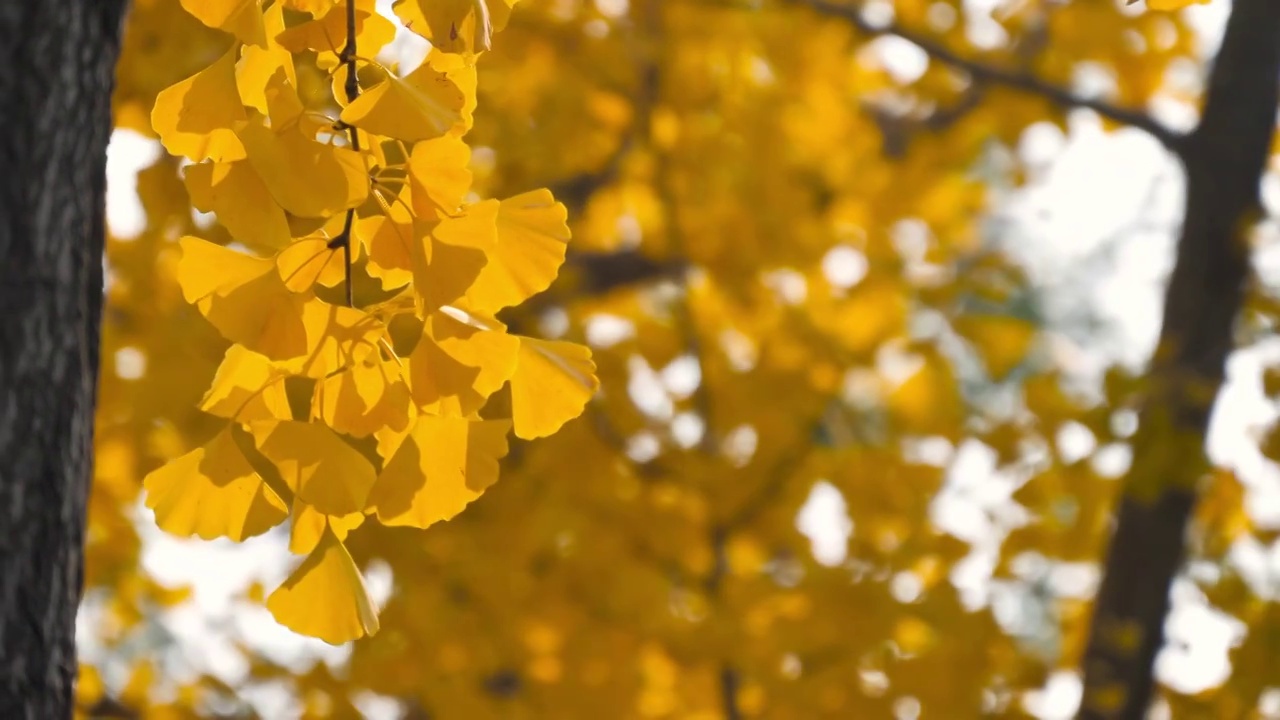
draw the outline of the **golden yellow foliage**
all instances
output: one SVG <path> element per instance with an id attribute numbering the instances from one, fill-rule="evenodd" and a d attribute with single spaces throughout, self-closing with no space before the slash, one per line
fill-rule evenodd
<path id="1" fill-rule="evenodd" d="M 1020 717 L 1054 671 L 1076 666 L 1088 626 L 1087 603 L 1049 580 L 1100 558 L 1120 485 L 1106 463 L 1131 450 L 1125 419 L 1143 390 L 1116 370 L 1098 397 L 1079 392 L 1031 280 L 994 229 L 1002 188 L 1024 184 L 1038 171 L 1017 152 L 1030 129 L 1066 128 L 1066 108 L 932 57 L 913 75 L 885 60 L 886 42 L 806 2 L 411 0 L 354 2 L 354 54 L 348 54 L 346 0 L 136 0 L 120 70 L 115 125 L 153 139 L 162 152 L 137 180 L 146 223 L 137 238 L 111 237 L 94 486 L 87 535 L 85 654 L 77 703 L 125 702 L 138 717 L 249 713 L 262 687 L 274 688 L 302 717 L 358 717 L 357 705 L 373 696 L 416 718 L 759 718 Z M 958 2 L 893 1 L 879 11 L 956 54 L 1069 90 L 1087 66 L 1110 79 L 1106 102 L 1137 109 L 1166 100 L 1174 77 L 1202 52 L 1185 17 L 1094 0 L 1012 2 L 978 10 Z M 1166 691 L 1176 717 L 1242 717 L 1257 708 L 1280 631 L 1280 614 L 1225 562 L 1232 547 L 1275 540 L 1247 510 L 1249 490 L 1232 472 L 1214 471 L 1197 518 L 1195 559 L 1215 566 L 1220 582 L 1198 581 L 1209 603 L 1248 624 L 1223 686 L 1194 697 Z M 168 534 L 290 551 L 300 564 L 254 579 L 222 613 L 240 671 L 138 658 L 197 656 L 177 634 L 165 641 L 159 608 L 188 607 L 185 593 L 136 568 L 151 539 L 132 519 L 141 504 Z M 282 659 L 246 620 L 263 605 L 281 626 L 332 644 L 352 643 L 349 655 Z M 796 525 L 816 507 L 833 513 L 820 543 Z M 1060 446 L 1070 433 L 1089 438 L 1077 457 Z M 982 529 L 956 530 L 951 510 Z M 1162 12 L 1190 3 L 1149 1 Z"/>
<path id="2" fill-rule="evenodd" d="M 465 43 L 439 43 L 425 63 L 405 76 L 370 59 L 392 39 L 395 26 L 368 3 L 291 3 L 290 8 L 312 14 L 300 21 L 285 13 L 284 3 L 243 2 L 183 3 L 203 24 L 233 34 L 237 41 L 210 66 L 158 93 L 152 114 L 154 129 L 168 151 L 192 161 L 183 176 L 194 207 L 216 214 L 227 235 L 182 236 L 175 281 L 183 296 L 231 344 L 199 407 L 227 422 L 212 440 L 148 474 L 143 489 L 161 527 L 176 534 L 244 541 L 292 517 L 290 548 L 308 558 L 266 603 L 284 626 L 336 643 L 377 632 L 378 618 L 343 539 L 371 513 L 387 524 L 425 526 L 454 516 L 495 482 L 512 424 L 520 437 L 545 437 L 582 411 L 597 383 L 586 347 L 509 336 L 495 319 L 484 327 L 452 317 L 484 316 L 524 301 L 552 285 L 569 240 L 565 209 L 544 189 L 501 201 L 464 201 L 470 179 L 465 142 L 476 104 L 475 53 L 488 48 L 495 25 L 486 5 L 430 15 L 433 27 L 462 22 L 472 34 Z M 477 418 L 489 397 L 509 381 L 512 386 L 511 420 Z M 391 328 L 397 319 L 421 322 L 422 335 L 412 352 L 400 357 Z M 332 97 L 316 99 L 301 84 L 308 66 L 333 74 Z M 357 273 L 399 290 L 392 303 L 357 291 Z M 310 382 L 312 402 L 301 408 L 290 393 L 290 381 Z M 343 305 L 320 298 L 337 287 L 346 295 Z M 256 448 L 249 457 L 235 438 L 250 436 Z M 500 4 L 495 27 L 504 25 L 509 6 Z M 274 483 L 260 475 L 255 463 L 271 470 Z M 372 435 L 376 448 L 357 442 Z M 369 262 L 360 268 L 362 245 Z"/>

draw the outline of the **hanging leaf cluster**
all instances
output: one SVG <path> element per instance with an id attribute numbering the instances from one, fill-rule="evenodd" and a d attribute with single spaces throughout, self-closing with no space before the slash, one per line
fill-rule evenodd
<path id="1" fill-rule="evenodd" d="M 513 335 L 495 314 L 548 288 L 563 262 L 569 237 L 565 208 L 544 188 L 502 200 L 477 198 L 471 191 L 470 149 L 464 140 L 476 106 L 477 58 L 505 22 L 515 0 L 399 1 L 394 8 L 404 25 L 433 42 L 422 65 L 408 72 L 373 59 L 395 36 L 395 25 L 368 0 L 182 0 L 183 7 L 206 25 L 234 36 L 230 49 L 204 69 L 159 93 L 150 121 L 166 150 L 189 161 L 182 176 L 194 207 L 215 216 L 226 232 L 211 239 L 183 236 L 177 274 L 183 297 L 231 343 L 199 408 L 227 422 L 213 438 L 145 477 L 146 500 L 160 527 L 173 534 L 244 541 L 290 520 L 290 550 L 307 558 L 265 602 L 276 620 L 297 632 L 339 644 L 377 631 L 378 615 L 344 540 L 369 517 L 384 525 L 423 528 L 455 516 L 496 481 L 511 431 L 522 440 L 548 436 L 582 412 L 597 385 L 590 350 L 580 345 Z"/>

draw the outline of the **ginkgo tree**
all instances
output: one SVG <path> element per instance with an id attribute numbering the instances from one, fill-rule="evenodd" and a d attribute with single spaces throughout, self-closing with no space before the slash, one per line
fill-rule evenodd
<path id="1" fill-rule="evenodd" d="M 1274 290 L 1261 282 L 1236 295 L 1248 270 L 1231 242 L 1253 216 L 1257 175 L 1270 147 L 1275 72 L 1267 44 L 1280 31 L 1268 0 L 1237 0 L 1212 76 L 1198 35 L 1171 3 L 1129 6 L 1109 0 L 995 3 L 779 0 L 773 2 L 489 0 L 153 2 L 136 2 L 118 74 L 115 123 L 164 147 L 136 179 L 146 223 L 134 237 L 109 236 L 107 312 L 88 541 L 85 650 L 78 701 L 85 714 L 265 714 L 262 696 L 283 697 L 291 715 L 349 717 L 381 707 L 413 717 L 1029 717 L 1048 682 L 1084 667 L 1086 717 L 1129 717 L 1154 694 L 1179 717 L 1266 715 L 1271 687 L 1266 661 L 1276 622 L 1268 594 L 1233 560 L 1235 549 L 1274 542 L 1274 530 L 1248 513 L 1246 482 L 1197 454 L 1235 319 L 1243 335 L 1275 326 Z M 1037 243 L 998 221 L 1009 192 L 1035 183 L 1039 169 L 1017 150 L 1033 132 L 1060 132 L 1085 110 L 1110 131 L 1126 125 L 1162 144 L 1187 169 L 1189 202 L 1162 350 L 1145 378 L 1111 365 L 1095 386 L 1073 375 L 1070 348 L 1089 343 L 1054 325 L 1017 247 Z M 286 545 L 298 560 L 283 582 L 250 583 L 215 630 L 241 664 L 230 670 L 201 662 L 163 616 L 190 603 L 187 590 L 136 569 L 150 516 L 170 534 Z M 1188 526 L 1194 586 L 1209 605 L 1246 625 L 1229 679 L 1195 694 L 1149 685 L 1169 592 Z M 358 638 L 340 659 L 285 658 L 234 621 L 264 606 L 286 627 L 336 643 Z M 1186 136 L 1147 114 L 1147 107 L 1194 102 L 1186 74 L 1208 86 L 1200 129 Z M 837 509 L 838 553 L 817 556 L 796 520 L 820 505 Z M 1098 564 L 1110 570 L 1095 613 L 1090 588 L 1056 579 Z M 911 72 L 891 60 L 894 37 L 925 59 Z M 406 60 L 394 37 L 424 39 L 422 61 Z M 1084 94 L 1076 79 L 1101 70 L 1108 91 Z M 380 571 L 393 578 L 384 598 L 364 585 Z M 982 532 L 947 524 L 957 504 Z"/>

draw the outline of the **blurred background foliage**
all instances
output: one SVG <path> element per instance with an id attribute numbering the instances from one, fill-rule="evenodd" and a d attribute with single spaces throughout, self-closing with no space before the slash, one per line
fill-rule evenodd
<path id="1" fill-rule="evenodd" d="M 1193 115 L 1210 46 L 1188 17 L 1100 0 L 874 0 L 847 17 L 814 0 L 522 0 L 480 67 L 473 164 L 480 194 L 499 197 L 547 186 L 569 207 L 574 238 L 560 282 L 504 319 L 525 333 L 588 343 L 603 384 L 586 414 L 549 439 L 515 444 L 497 485 L 459 517 L 423 532 L 363 525 L 348 542 L 384 605 L 381 633 L 338 650 L 293 637 L 264 618 L 261 595 L 289 571 L 284 528 L 240 548 L 160 538 L 139 498 L 142 475 L 208 438 L 216 421 L 195 409 L 226 345 L 182 300 L 174 279 L 179 236 L 226 233 L 191 207 L 175 161 L 148 140 L 155 93 L 218 59 L 231 39 L 201 25 L 172 0 L 134 0 L 116 92 L 117 154 L 132 153 L 138 167 L 136 228 L 114 224 L 108 243 L 108 303 L 81 650 L 80 704 L 86 716 L 167 717 L 646 718 L 933 718 L 1069 716 L 1075 699 L 1054 690 L 1080 660 L 1109 519 L 1136 423 L 1137 374 L 1093 298 L 1099 273 L 1151 263 L 1106 253 L 1117 245 L 1097 240 L 1094 255 L 1056 263 L 1088 218 L 1057 217 L 1053 240 L 1022 203 L 1081 125 L 1125 137 L 1159 157 L 1158 142 L 1121 126 L 1123 108 L 1160 108 L 1172 119 Z M 1208 478 L 1182 594 L 1231 628 L 1230 672 L 1190 690 L 1171 682 L 1162 694 L 1174 717 L 1280 717 L 1280 691 L 1273 668 L 1280 632 L 1270 575 L 1241 568 L 1240 547 L 1265 569 L 1277 526 L 1246 510 L 1248 486 L 1227 463 Z M 1173 195 L 1155 183 L 1112 234 L 1168 248 Z M 1249 328 L 1269 329 L 1275 303 L 1261 282 L 1250 305 Z M 424 53 L 403 31 L 394 55 L 408 71 Z M 1114 158 L 1099 157 L 1078 173 L 1106 184 Z M 234 577 L 214 600 L 191 577 Z M 1280 454 L 1273 431 L 1257 428 L 1265 456 Z M 1280 391 L 1270 370 L 1259 394 Z M 118 180 L 112 203 L 130 193 Z"/>

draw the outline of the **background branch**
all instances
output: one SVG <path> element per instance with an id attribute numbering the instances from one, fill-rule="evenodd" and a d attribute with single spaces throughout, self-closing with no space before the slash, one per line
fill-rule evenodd
<path id="1" fill-rule="evenodd" d="M 1102 100 L 1087 97 L 1048 82 L 1031 72 L 965 57 L 928 35 L 891 23 L 880 25 L 868 21 L 856 6 L 821 0 L 788 0 L 788 2 L 809 8 L 823 15 L 840 18 L 847 21 L 861 33 L 871 36 L 895 36 L 908 41 L 920 48 L 932 59 L 968 74 L 974 82 L 1011 88 L 1042 97 L 1062 107 L 1088 109 L 1108 119 L 1145 131 L 1175 153 L 1180 155 L 1184 136 L 1172 130 L 1142 111 L 1117 106 Z"/>

